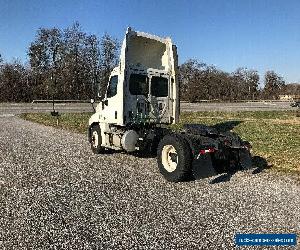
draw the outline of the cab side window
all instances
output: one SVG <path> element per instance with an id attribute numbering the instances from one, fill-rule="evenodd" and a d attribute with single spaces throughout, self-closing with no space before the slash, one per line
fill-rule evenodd
<path id="1" fill-rule="evenodd" d="M 110 80 L 107 91 L 107 98 L 110 98 L 116 95 L 117 93 L 118 77 L 119 76 L 112 76 L 110 79 Z"/>

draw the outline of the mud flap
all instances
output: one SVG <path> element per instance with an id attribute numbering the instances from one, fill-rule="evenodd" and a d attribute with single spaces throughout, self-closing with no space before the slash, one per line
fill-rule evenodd
<path id="1" fill-rule="evenodd" d="M 217 175 L 217 173 L 212 163 L 211 155 L 207 154 L 206 155 L 202 155 L 199 159 L 194 159 L 192 165 L 192 173 L 195 179 L 199 179 L 211 177 Z"/>
<path id="2" fill-rule="evenodd" d="M 239 164 L 242 170 L 247 170 L 252 168 L 252 158 L 250 153 L 249 150 L 245 149 L 240 149 L 239 152 Z"/>

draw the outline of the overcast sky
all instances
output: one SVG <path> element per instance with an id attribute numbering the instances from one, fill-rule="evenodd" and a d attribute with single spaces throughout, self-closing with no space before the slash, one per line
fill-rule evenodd
<path id="1" fill-rule="evenodd" d="M 24 63 L 27 59 L 26 53 L 30 42 L 34 40 L 36 32 L 39 27 L 54 27 L 65 28 L 71 25 L 74 21 L 78 21 L 86 32 L 101 36 L 106 32 L 122 40 L 127 26 L 131 26 L 135 29 L 163 36 L 170 36 L 178 47 L 180 63 L 190 58 L 195 58 L 229 72 L 233 71 L 238 67 L 245 67 L 258 70 L 261 76 L 267 70 L 273 70 L 281 75 L 287 82 L 300 82 L 300 1 L 274 1 L 254 0 L 232 1 L 228 0 L 220 1 L 171 1 L 142 0 L 114 1 L 96 1 L 55 0 L 51 1 L 35 0 L 0 0 L 0 52 L 5 60 L 9 61 L 15 58 L 20 58 Z"/>

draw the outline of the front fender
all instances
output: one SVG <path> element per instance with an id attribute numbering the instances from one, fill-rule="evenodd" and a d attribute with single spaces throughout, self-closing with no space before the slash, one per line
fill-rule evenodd
<path id="1" fill-rule="evenodd" d="M 95 113 L 90 117 L 89 122 L 89 127 L 94 123 L 99 123 L 99 114 L 97 113 Z"/>
<path id="2" fill-rule="evenodd" d="M 91 128 L 94 124 L 98 124 L 99 122 L 99 114 L 96 113 L 92 115 L 89 120 L 89 124 L 87 133 L 88 135 L 88 141 L 91 142 Z"/>

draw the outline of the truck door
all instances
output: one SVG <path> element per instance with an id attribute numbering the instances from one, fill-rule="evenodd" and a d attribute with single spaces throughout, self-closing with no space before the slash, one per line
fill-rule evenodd
<path id="1" fill-rule="evenodd" d="M 102 107 L 102 112 L 103 116 L 101 120 L 106 123 L 110 123 L 117 124 L 122 123 L 122 111 L 123 95 L 121 87 L 119 83 L 120 79 L 119 79 L 118 75 L 112 75 L 110 78 L 107 89 L 105 101 L 104 99 Z"/>

